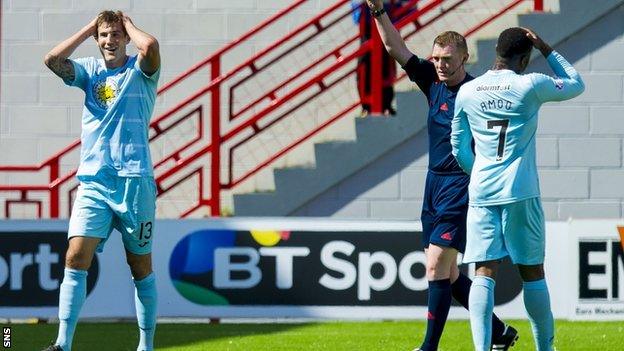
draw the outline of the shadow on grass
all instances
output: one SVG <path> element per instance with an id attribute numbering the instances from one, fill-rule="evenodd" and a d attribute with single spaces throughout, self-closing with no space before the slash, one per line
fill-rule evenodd
<path id="1" fill-rule="evenodd" d="M 177 348 L 214 341 L 239 340 L 248 336 L 268 336 L 272 334 L 281 333 L 304 326 L 308 326 L 311 324 L 287 324 L 283 323 L 269 324 L 209 324 L 158 324 L 155 343 L 158 348 Z M 109 350 L 122 351 L 126 350 L 135 351 L 138 343 L 138 329 L 136 323 L 93 323 L 85 322 L 78 325 L 72 349 L 76 351 L 86 350 L 90 351 Z M 56 339 L 58 324 L 10 324 L 12 335 L 12 350 L 40 350 L 44 348 Z"/>
<path id="2" fill-rule="evenodd" d="M 180 324 L 173 324 L 159 325 L 156 338 L 156 342 L 159 348 L 175 347 L 213 341 L 221 341 L 225 343 L 229 341 L 235 342 L 249 336 L 268 336 L 275 334 L 291 331 L 311 324 L 296 324 L 276 323 L 260 324 L 254 323 L 252 324 L 194 324 L 190 325 Z"/>

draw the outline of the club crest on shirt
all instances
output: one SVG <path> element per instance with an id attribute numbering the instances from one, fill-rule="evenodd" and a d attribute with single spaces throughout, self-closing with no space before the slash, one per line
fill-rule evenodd
<path id="1" fill-rule="evenodd" d="M 115 101 L 118 95 L 118 87 L 116 82 L 112 79 L 107 79 L 96 82 L 93 87 L 93 95 L 98 106 L 104 109 L 106 109 L 112 105 Z"/>

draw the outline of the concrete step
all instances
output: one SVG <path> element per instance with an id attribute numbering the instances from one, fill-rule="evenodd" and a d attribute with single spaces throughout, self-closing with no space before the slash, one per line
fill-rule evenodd
<path id="1" fill-rule="evenodd" d="M 396 116 L 387 117 L 381 116 L 372 116 L 356 120 L 356 140 L 345 142 L 330 142 L 315 144 L 316 165 L 312 168 L 300 167 L 274 170 L 275 192 L 262 193 L 242 194 L 234 196 L 235 215 L 240 216 L 247 216 L 288 215 L 320 194 L 382 156 L 390 150 L 416 134 L 426 126 L 426 100 L 419 91 L 397 93 L 397 100 L 398 112 Z"/>

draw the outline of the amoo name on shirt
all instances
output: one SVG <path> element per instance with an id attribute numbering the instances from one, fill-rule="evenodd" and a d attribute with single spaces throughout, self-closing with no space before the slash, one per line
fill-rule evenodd
<path id="1" fill-rule="evenodd" d="M 495 99 L 489 99 L 486 101 L 481 101 L 480 104 L 481 110 L 484 112 L 488 110 L 496 109 L 499 110 L 503 110 L 503 109 L 508 111 L 511 110 L 513 105 L 511 101 L 506 100 L 504 99 L 499 98 Z"/>

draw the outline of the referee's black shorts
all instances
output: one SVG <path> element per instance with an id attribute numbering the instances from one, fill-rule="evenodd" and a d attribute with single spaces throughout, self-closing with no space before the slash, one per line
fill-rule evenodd
<path id="1" fill-rule="evenodd" d="M 423 245 L 426 249 L 430 244 L 448 247 L 452 247 L 463 253 L 466 245 L 466 222 L 469 198 L 468 193 L 469 176 L 464 173 L 440 173 L 429 171 L 427 175 L 421 218 L 423 229 Z"/>

